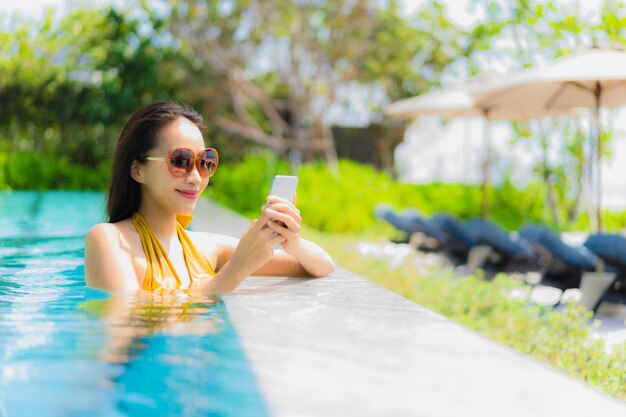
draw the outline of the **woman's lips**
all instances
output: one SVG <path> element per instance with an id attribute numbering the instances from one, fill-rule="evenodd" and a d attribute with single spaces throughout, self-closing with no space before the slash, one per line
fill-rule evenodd
<path id="1" fill-rule="evenodd" d="M 194 200 L 198 198 L 199 192 L 198 191 L 178 190 L 177 190 L 183 197 L 190 200 Z"/>

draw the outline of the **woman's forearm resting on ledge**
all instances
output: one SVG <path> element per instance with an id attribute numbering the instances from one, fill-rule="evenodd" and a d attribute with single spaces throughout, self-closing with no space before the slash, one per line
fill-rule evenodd
<path id="1" fill-rule="evenodd" d="M 222 293 L 235 290 L 244 279 L 251 275 L 280 276 L 300 276 L 319 277 L 326 276 L 333 272 L 335 267 L 331 257 L 318 245 L 301 238 L 297 251 L 291 255 L 286 253 L 282 250 L 277 250 L 266 263 L 255 269 L 256 264 L 245 256 L 237 257 L 237 250 L 230 260 L 207 282 L 201 287 L 201 291 L 208 294 Z M 262 249 L 256 253 L 263 253 Z"/>

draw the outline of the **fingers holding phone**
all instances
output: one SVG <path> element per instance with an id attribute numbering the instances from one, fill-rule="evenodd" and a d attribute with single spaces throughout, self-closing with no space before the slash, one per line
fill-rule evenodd
<path id="1" fill-rule="evenodd" d="M 266 222 L 267 227 L 272 230 L 272 235 L 276 237 L 281 237 L 284 239 L 280 243 L 280 245 L 285 252 L 296 257 L 300 250 L 301 246 L 300 232 L 301 228 L 301 217 L 292 210 L 288 213 L 277 211 L 271 208 L 270 204 L 265 210 L 266 216 L 270 217 Z"/>
<path id="2" fill-rule="evenodd" d="M 298 178 L 294 176 L 286 176 L 276 175 L 273 180 L 271 189 L 267 199 L 267 204 L 263 206 L 263 213 L 270 219 L 266 224 L 277 234 L 281 235 L 287 239 L 280 244 L 287 253 L 298 251 L 300 240 L 300 232 L 302 219 L 300 215 L 300 211 L 294 206 Z"/>
<path id="3" fill-rule="evenodd" d="M 264 213 L 276 220 L 278 220 L 282 226 L 290 229 L 299 232 L 299 224 L 301 223 L 300 212 L 295 206 L 296 191 L 298 182 L 298 177 L 294 176 L 276 175 L 273 179 L 269 194 L 267 199 L 267 203 L 263 208 Z M 289 221 L 278 213 L 283 213 L 292 216 L 295 222 Z"/>
<path id="4" fill-rule="evenodd" d="M 276 232 L 266 224 L 270 219 L 264 213 L 257 220 L 253 221 L 241 237 L 231 260 L 231 264 L 235 265 L 244 275 L 250 275 L 260 268 L 272 258 L 273 254 L 273 246 L 283 242 L 287 239 L 283 235 L 274 233 Z"/>
<path id="5" fill-rule="evenodd" d="M 263 208 L 263 212 L 269 219 L 294 232 L 299 233 L 302 220 L 299 210 L 291 203 L 286 200 L 271 196 L 268 199 L 268 203 Z"/>

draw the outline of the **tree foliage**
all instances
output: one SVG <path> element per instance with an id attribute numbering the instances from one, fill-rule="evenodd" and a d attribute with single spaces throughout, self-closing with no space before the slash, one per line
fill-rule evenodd
<path id="1" fill-rule="evenodd" d="M 0 72 L 5 75 L 0 78 L 0 136 L 7 151 L 35 151 L 49 155 L 69 155 L 73 161 L 82 164 L 99 162 L 110 151 L 121 126 L 132 110 L 155 99 L 175 97 L 178 81 L 174 64 L 176 56 L 172 49 L 154 46 L 152 34 L 141 34 L 139 21 L 131 19 L 114 9 L 103 11 L 77 11 L 61 21 L 55 19 L 51 10 L 41 25 L 25 20 L 13 23 L 14 28 L 4 23 L 0 37 L 8 42 L 0 42 Z"/>
<path id="2" fill-rule="evenodd" d="M 170 0 L 167 24 L 174 38 L 178 40 L 184 49 L 210 68 L 205 76 L 219 80 L 217 93 L 206 98 L 220 101 L 208 102 L 216 126 L 232 134 L 247 138 L 280 154 L 297 148 L 309 157 L 322 154 L 331 162 L 335 159 L 331 123 L 341 124 L 341 119 L 333 115 L 339 108 L 349 111 L 353 89 L 382 89 L 392 100 L 412 94 L 438 82 L 442 70 L 457 57 L 460 50 L 456 43 L 458 31 L 445 17 L 442 6 L 436 4 L 426 9 L 413 20 L 404 19 L 395 0 L 379 5 L 375 2 L 333 1 L 308 1 L 294 2 L 290 0 L 250 1 L 200 1 L 192 3 Z"/>

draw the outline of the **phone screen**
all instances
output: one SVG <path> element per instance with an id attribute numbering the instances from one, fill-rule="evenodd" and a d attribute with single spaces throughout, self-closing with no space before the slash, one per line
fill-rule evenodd
<path id="1" fill-rule="evenodd" d="M 272 185 L 270 190 L 269 195 L 280 197 L 286 199 L 291 202 L 293 202 L 295 197 L 298 181 L 298 177 L 292 176 L 276 175 L 273 179 Z"/>

